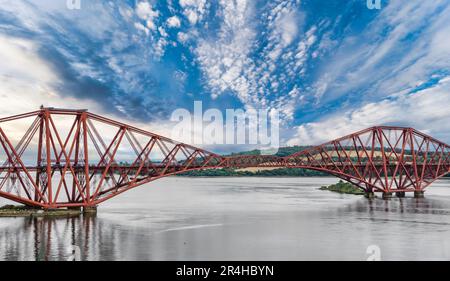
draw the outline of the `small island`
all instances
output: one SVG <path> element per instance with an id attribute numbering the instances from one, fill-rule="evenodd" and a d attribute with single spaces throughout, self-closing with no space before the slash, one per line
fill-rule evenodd
<path id="1" fill-rule="evenodd" d="M 359 188 L 350 183 L 347 183 L 341 180 L 337 183 L 329 186 L 323 186 L 319 189 L 322 190 L 326 190 L 336 192 L 343 194 L 363 195 L 365 194 L 365 192 Z"/>

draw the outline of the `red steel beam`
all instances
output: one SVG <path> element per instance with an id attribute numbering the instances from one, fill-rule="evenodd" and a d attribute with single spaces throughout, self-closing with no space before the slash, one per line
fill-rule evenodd
<path id="1" fill-rule="evenodd" d="M 209 169 L 258 167 L 263 168 L 298 168 L 309 169 L 328 173 L 356 185 L 367 192 L 405 192 L 422 191 L 438 178 L 442 177 L 450 171 L 450 148 L 447 144 L 411 128 L 391 126 L 378 126 L 365 129 L 284 157 L 272 155 L 246 155 L 225 157 L 194 146 L 178 142 L 157 134 L 82 110 L 43 108 L 39 110 L 0 119 L 0 155 L 5 155 L 6 159 L 0 159 L 0 163 L 5 163 L 0 168 L 0 196 L 27 205 L 43 208 L 59 208 L 81 206 L 95 206 L 126 191 L 154 180 L 188 171 Z M 31 117 L 35 119 L 15 148 L 2 127 L 19 120 L 26 120 Z M 67 118 L 73 117 L 73 121 L 63 122 L 70 128 L 65 138 L 53 119 L 60 116 Z M 114 135 L 100 134 L 92 121 L 117 131 Z M 24 153 L 32 150 L 34 162 L 29 162 Z M 121 159 L 123 153 L 129 156 L 131 164 Z M 38 147 L 34 150 L 29 147 L 33 144 Z M 100 159 L 95 161 L 95 152 Z M 36 132 L 38 140 L 33 142 Z M 30 194 L 30 186 L 35 193 Z"/>

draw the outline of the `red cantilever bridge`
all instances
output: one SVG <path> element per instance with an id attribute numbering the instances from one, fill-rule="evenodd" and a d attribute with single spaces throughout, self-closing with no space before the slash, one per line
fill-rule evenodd
<path id="1" fill-rule="evenodd" d="M 186 144 L 82 110 L 72 110 L 49 108 L 43 108 L 37 111 L 0 119 L 0 196 L 27 205 L 46 209 L 72 207 L 93 207 L 128 190 L 163 177 L 194 170 L 223 168 L 270 167 L 304 168 L 328 173 L 358 186 L 369 194 L 382 191 L 384 197 L 388 197 L 394 192 L 401 196 L 408 192 L 413 192 L 419 197 L 430 184 L 450 171 L 450 146 L 412 128 L 384 126 L 372 127 L 285 157 L 267 155 L 226 157 Z"/>

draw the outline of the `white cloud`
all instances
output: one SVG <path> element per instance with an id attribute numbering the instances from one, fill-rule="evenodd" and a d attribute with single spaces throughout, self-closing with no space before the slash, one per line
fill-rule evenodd
<path id="1" fill-rule="evenodd" d="M 164 28 L 163 27 L 159 27 L 158 30 L 161 36 L 163 37 L 167 37 L 168 35 Z"/>
<path id="2" fill-rule="evenodd" d="M 261 23 L 255 16 L 260 13 L 251 1 L 220 1 L 222 21 L 217 38 L 201 39 L 195 52 L 201 67 L 206 77 L 213 99 L 228 91 L 233 92 L 245 105 L 255 107 L 264 107 L 281 109 L 281 119 L 292 120 L 294 114 L 297 95 L 288 99 L 285 94 L 295 89 L 295 93 L 300 89 L 294 85 L 287 88 L 288 82 L 297 79 L 306 61 L 309 48 L 315 41 L 314 30 L 306 33 L 306 37 L 302 38 L 298 44 L 294 44 L 302 28 L 302 16 L 298 11 L 298 6 L 293 2 L 285 2 L 269 6 L 268 12 L 264 12 L 257 17 L 267 18 L 266 31 L 262 34 L 257 33 Z M 266 36 L 268 44 L 262 46 L 258 35 Z M 254 53 L 256 49 L 261 49 L 263 46 L 261 53 Z"/>
<path id="3" fill-rule="evenodd" d="M 200 40 L 196 52 L 199 61 L 208 79 L 208 82 L 213 91 L 212 96 L 215 97 L 227 89 L 234 90 L 242 101 L 248 99 L 247 92 L 247 80 L 241 75 L 245 68 L 250 67 L 248 57 L 250 51 L 252 46 L 255 34 L 247 20 L 251 14 L 251 9 L 246 1 L 240 1 L 236 2 L 224 0 L 220 2 L 223 12 L 223 23 L 217 40 Z"/>
<path id="4" fill-rule="evenodd" d="M 189 9 L 185 11 L 186 16 L 191 24 L 196 24 L 199 18 L 198 12 L 197 14 L 194 10 L 192 10 Z"/>
<path id="5" fill-rule="evenodd" d="M 174 42 L 170 42 L 168 38 L 169 35 L 163 26 L 157 26 L 157 19 L 160 14 L 148 1 L 140 1 L 136 6 L 135 11 L 138 18 L 144 21 L 145 25 L 141 23 L 134 23 L 135 28 L 143 32 L 148 36 L 150 36 L 152 43 L 149 49 L 150 49 L 154 59 L 159 61 L 166 51 L 166 47 L 170 44 L 175 44 Z M 172 27 L 179 26 L 180 22 L 178 18 L 175 16 L 167 19 L 167 26 Z"/>
<path id="6" fill-rule="evenodd" d="M 157 17 L 158 17 L 159 13 L 158 11 L 153 10 L 152 6 L 149 2 L 145 1 L 141 1 L 143 2 L 139 2 L 136 7 L 136 13 L 139 18 L 143 20 L 151 20 Z"/>
<path id="7" fill-rule="evenodd" d="M 155 21 L 157 17 L 158 19 L 159 13 L 159 12 L 153 9 L 152 5 L 149 2 L 145 1 L 140 1 L 136 6 L 135 10 L 136 14 L 139 18 L 145 22 L 145 26 L 136 22 L 135 26 L 137 29 L 142 30 L 148 35 L 150 32 L 150 30 L 156 30 L 156 26 Z M 146 29 L 142 29 L 143 26 Z"/>
<path id="8" fill-rule="evenodd" d="M 2 63 L 0 66 L 0 103 L 2 106 L 1 117 L 5 117 L 27 112 L 38 110 L 40 105 L 67 108 L 86 108 L 86 101 L 76 99 L 58 92 L 55 86 L 60 82 L 58 73 L 41 58 L 38 54 L 39 46 L 32 41 L 8 36 L 0 35 L 0 60 Z M 8 127 L 8 124 L 2 124 L 2 129 L 6 130 L 8 137 L 12 139 L 14 143 L 23 136 L 30 123 L 27 122 L 19 123 L 13 127 Z M 102 113 L 101 106 L 93 102 L 90 106 L 90 110 Z"/>
<path id="9" fill-rule="evenodd" d="M 183 9 L 183 13 L 187 18 L 192 25 L 194 25 L 198 22 L 202 20 L 209 6 L 209 4 L 207 0 L 180 0 L 179 3 L 180 5 Z"/>
<path id="10" fill-rule="evenodd" d="M 316 96 L 318 102 L 331 102 L 351 92 L 357 92 L 365 101 L 376 100 L 408 88 L 414 87 L 417 81 L 426 81 L 436 71 L 450 68 L 450 47 L 450 27 L 447 22 L 450 17 L 450 6 L 444 6 L 445 1 L 391 1 L 358 37 L 345 37 L 342 43 L 338 46 L 330 40 L 330 36 L 326 33 L 321 39 L 319 52 L 327 51 L 330 55 L 324 63 L 318 67 L 318 72 L 322 74 L 316 79 L 316 84 L 310 93 Z"/>
<path id="11" fill-rule="evenodd" d="M 1 86 L 6 87 L 11 83 L 17 85 L 16 81 L 20 81 L 27 85 L 31 88 L 35 87 L 40 89 L 44 92 L 46 91 L 50 92 L 51 90 L 49 86 L 57 77 L 46 63 L 36 55 L 37 47 L 33 42 L 22 39 L 0 35 L 0 59 L 2 63 L 0 67 L 0 76 L 2 80 Z M 11 97 L 11 94 L 5 91 L 2 91 L 2 97 Z M 11 107 L 5 107 L 3 110 L 14 109 Z"/>
<path id="12" fill-rule="evenodd" d="M 185 43 L 189 38 L 188 34 L 187 34 L 183 32 L 178 32 L 177 35 L 177 40 L 182 43 Z"/>
<path id="13" fill-rule="evenodd" d="M 170 27 L 175 28 L 179 28 L 181 25 L 181 23 L 178 17 L 177 16 L 173 16 L 167 19 L 167 25 Z"/>
<path id="14" fill-rule="evenodd" d="M 275 27 L 273 30 L 273 37 L 279 37 L 279 39 L 277 38 L 280 42 L 283 47 L 286 47 L 292 43 L 298 33 L 298 28 L 299 22 L 298 18 L 299 16 L 296 10 L 284 9 L 278 14 L 276 14 L 276 18 L 273 24 Z"/>
<path id="15" fill-rule="evenodd" d="M 145 35 L 149 35 L 149 31 L 150 32 L 148 28 L 145 28 L 147 27 L 140 23 L 135 22 L 137 23 L 134 23 L 134 25 L 136 29 L 145 33 L 147 34 Z"/>
<path id="16" fill-rule="evenodd" d="M 368 103 L 359 109 L 337 112 L 318 121 L 304 124 L 297 127 L 296 135 L 288 141 L 288 145 L 297 145 L 318 144 L 335 139 L 362 129 L 377 125 L 390 125 L 409 126 L 434 136 L 439 139 L 448 143 L 450 140 L 450 112 L 448 109 L 450 102 L 450 77 L 446 77 L 433 87 L 411 94 L 404 93 L 375 102 Z"/>
<path id="17" fill-rule="evenodd" d="M 165 48 L 169 43 L 169 42 L 165 37 L 161 37 L 156 43 L 153 47 L 156 58 L 159 58 L 163 56 L 165 52 Z"/>
<path id="18" fill-rule="evenodd" d="M 156 26 L 154 22 L 151 20 L 147 20 L 146 22 L 146 26 L 148 29 L 149 30 L 156 30 Z M 148 32 L 147 33 L 148 35 Z"/>

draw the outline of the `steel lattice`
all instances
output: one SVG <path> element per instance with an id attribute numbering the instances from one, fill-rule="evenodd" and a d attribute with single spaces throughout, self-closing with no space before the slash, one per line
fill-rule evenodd
<path id="1" fill-rule="evenodd" d="M 373 127 L 285 157 L 269 156 L 248 156 L 226 157 L 186 144 L 82 110 L 71 110 L 44 108 L 37 111 L 0 119 L 0 196 L 27 205 L 46 208 L 79 207 L 95 206 L 130 189 L 160 178 L 192 170 L 221 168 L 272 167 L 304 168 L 326 172 L 352 183 L 369 192 L 377 191 L 386 193 L 397 192 L 422 191 L 435 180 L 450 171 L 450 146 L 411 128 L 379 126 Z"/>

